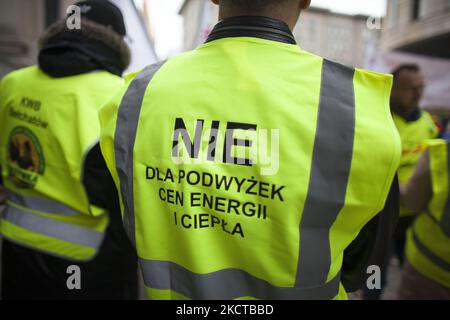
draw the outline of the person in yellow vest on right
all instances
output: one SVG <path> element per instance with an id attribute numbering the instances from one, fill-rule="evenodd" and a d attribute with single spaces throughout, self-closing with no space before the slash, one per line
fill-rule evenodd
<path id="1" fill-rule="evenodd" d="M 414 64 L 403 64 L 393 71 L 394 81 L 391 98 L 391 108 L 394 121 L 400 135 L 402 144 L 402 155 L 398 174 L 400 186 L 405 186 L 408 182 L 414 171 L 416 165 L 421 156 L 426 149 L 426 144 L 428 140 L 437 138 L 439 133 L 436 125 L 429 113 L 420 109 L 419 105 L 422 98 L 425 87 L 424 77 L 419 66 Z M 401 263 L 403 263 L 406 231 L 415 218 L 415 213 L 408 210 L 401 203 L 400 208 L 400 217 L 394 237 L 395 241 L 394 246 L 394 250 Z"/>
<path id="2" fill-rule="evenodd" d="M 419 104 L 422 98 L 425 85 L 424 78 L 418 65 L 412 64 L 402 64 L 392 71 L 394 80 L 390 102 L 391 110 L 393 119 L 401 138 L 402 148 L 402 155 L 398 172 L 399 182 L 401 186 L 405 186 L 410 178 L 420 157 L 426 149 L 426 144 L 429 139 L 437 138 L 438 134 L 438 129 L 429 113 L 419 108 Z M 385 258 L 385 262 L 382 269 L 382 286 L 380 290 L 364 290 L 363 300 L 380 300 L 387 280 L 387 271 L 391 257 L 395 255 L 398 259 L 401 266 L 404 260 L 404 252 L 406 237 L 406 231 L 416 217 L 415 213 L 408 210 L 400 202 L 400 216 L 393 237 L 390 251 Z"/>
<path id="3" fill-rule="evenodd" d="M 102 154 L 120 192 L 125 227 L 137 250 L 148 296 L 152 299 L 346 299 L 348 291 L 359 289 L 367 280 L 367 265 L 372 263 L 371 254 L 380 248 L 377 238 L 387 239 L 398 215 L 398 182 L 394 180 L 400 159 L 400 140 L 390 113 L 389 102 L 392 76 L 347 67 L 304 51 L 298 47 L 292 32 L 301 12 L 309 7 L 310 0 L 212 0 L 219 5 L 220 20 L 205 43 L 197 49 L 146 68 L 136 74 L 127 88 L 100 111 Z M 356 278 L 364 278 L 363 284 L 357 283 Z M 361 245 L 353 244 L 362 237 Z"/>
<path id="4" fill-rule="evenodd" d="M 399 292 L 399 299 L 441 299 L 450 300 L 450 143 L 443 140 L 436 140 L 429 143 L 429 149 L 422 157 L 413 176 L 407 186 L 402 189 L 402 196 L 405 207 L 414 212 L 422 212 L 408 231 L 406 249 L 406 262 L 404 267 L 402 280 Z"/>

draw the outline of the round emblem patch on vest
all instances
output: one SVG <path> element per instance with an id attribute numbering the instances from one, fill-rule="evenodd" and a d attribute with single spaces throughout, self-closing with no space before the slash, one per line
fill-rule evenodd
<path id="1" fill-rule="evenodd" d="M 15 127 L 9 135 L 8 146 L 8 178 L 13 184 L 19 188 L 33 188 L 36 184 L 39 176 L 43 174 L 45 170 L 45 161 L 41 145 L 36 135 L 30 130 L 24 127 Z"/>

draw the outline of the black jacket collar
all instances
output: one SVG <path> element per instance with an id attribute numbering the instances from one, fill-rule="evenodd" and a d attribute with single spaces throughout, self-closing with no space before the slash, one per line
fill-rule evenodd
<path id="1" fill-rule="evenodd" d="M 219 39 L 231 37 L 255 37 L 295 45 L 296 41 L 287 24 L 279 20 L 267 17 L 259 16 L 237 16 L 222 20 L 216 25 L 210 34 L 206 42 L 210 42 Z"/>
<path id="2" fill-rule="evenodd" d="M 422 119 L 421 118 L 423 114 L 422 110 L 420 108 L 416 108 L 411 114 L 406 117 L 403 116 L 399 114 L 394 112 L 395 114 L 401 118 L 406 122 L 409 123 L 414 122 L 420 119 Z"/>
<path id="3" fill-rule="evenodd" d="M 419 120 L 422 116 L 422 112 L 420 108 L 416 108 L 406 119 L 407 122 L 413 122 Z"/>

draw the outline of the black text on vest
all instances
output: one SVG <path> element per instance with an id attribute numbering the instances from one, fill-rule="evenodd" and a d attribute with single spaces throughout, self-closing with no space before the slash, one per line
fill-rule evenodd
<path id="1" fill-rule="evenodd" d="M 218 148 L 218 142 L 223 142 L 223 154 L 222 158 L 222 163 L 248 166 L 252 166 L 255 162 L 248 157 L 238 157 L 233 154 L 234 148 L 239 148 L 246 153 L 244 149 L 250 149 L 254 143 L 250 138 L 240 139 L 235 136 L 237 131 L 245 133 L 256 132 L 257 125 L 251 124 L 231 122 L 227 122 L 224 136 L 219 133 L 220 121 L 213 120 L 209 131 L 206 131 L 207 139 L 204 138 L 204 127 L 205 120 L 196 120 L 193 138 L 192 139 L 182 118 L 176 118 L 173 135 L 172 154 L 173 160 L 181 161 L 179 147 L 181 138 L 188 154 L 189 158 L 198 160 L 205 159 L 212 162 L 216 162 L 216 151 Z M 201 150 L 206 153 L 206 157 L 200 153 Z"/>

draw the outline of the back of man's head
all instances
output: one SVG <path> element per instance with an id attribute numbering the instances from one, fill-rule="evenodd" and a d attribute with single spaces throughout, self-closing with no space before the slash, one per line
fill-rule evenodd
<path id="1" fill-rule="evenodd" d="M 216 4 L 220 5 L 220 19 L 222 19 L 234 16 L 249 15 L 265 16 L 281 20 L 287 23 L 291 29 L 295 26 L 301 11 L 309 7 L 311 0 L 211 0 Z"/>
<path id="2" fill-rule="evenodd" d="M 67 17 L 56 22 L 49 27 L 40 38 L 39 45 L 40 50 L 38 59 L 40 69 L 52 77 L 64 77 L 86 73 L 97 70 L 104 70 L 116 75 L 120 76 L 129 65 L 131 53 L 124 39 L 126 31 L 124 18 L 120 9 L 110 1 L 102 0 L 85 0 L 75 3 L 76 8 Z M 70 18 L 78 16 L 79 25 L 69 29 Z"/>
<path id="3" fill-rule="evenodd" d="M 224 1 L 248 11 L 257 11 L 265 9 L 272 6 L 277 6 L 287 3 L 285 2 L 290 2 L 293 0 L 222 0 Z"/>
<path id="4" fill-rule="evenodd" d="M 396 82 L 399 78 L 402 72 L 403 73 L 405 71 L 409 72 L 420 73 L 421 71 L 421 69 L 419 65 L 415 64 L 402 64 L 398 66 L 391 72 L 394 78 L 394 82 Z"/>

